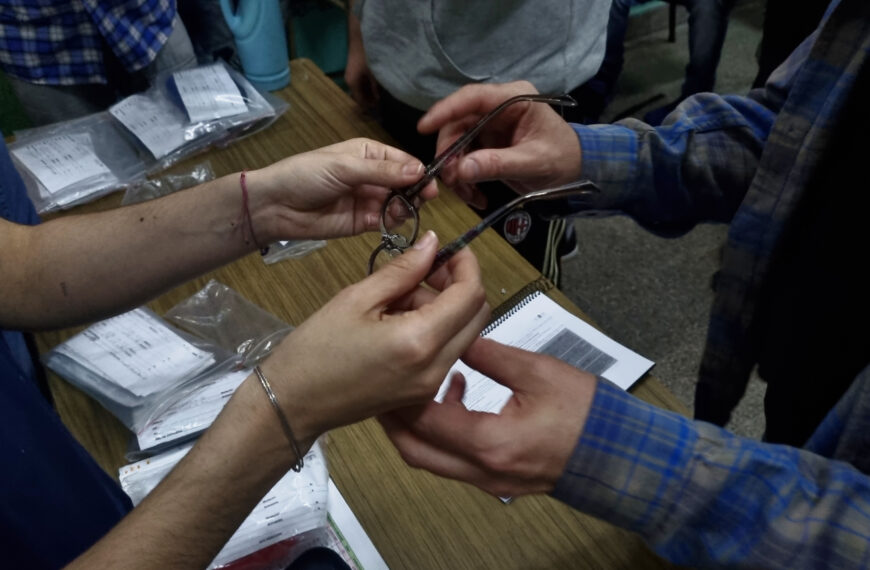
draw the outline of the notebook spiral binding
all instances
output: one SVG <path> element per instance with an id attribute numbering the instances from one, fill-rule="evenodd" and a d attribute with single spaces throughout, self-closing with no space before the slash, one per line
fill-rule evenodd
<path id="1" fill-rule="evenodd" d="M 509 298 L 492 310 L 492 319 L 485 329 L 481 332 L 481 336 L 486 336 L 522 307 L 533 299 L 539 294 L 543 294 L 556 286 L 544 276 L 540 277 L 526 285 Z"/>

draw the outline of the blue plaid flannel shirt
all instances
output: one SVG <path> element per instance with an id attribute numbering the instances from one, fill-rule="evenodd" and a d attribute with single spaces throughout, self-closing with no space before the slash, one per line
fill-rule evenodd
<path id="1" fill-rule="evenodd" d="M 583 176 L 597 181 L 603 190 L 593 212 L 625 211 L 651 230 L 665 234 L 686 231 L 699 221 L 731 221 L 698 388 L 708 399 L 696 400 L 696 410 L 723 424 L 741 395 L 753 364 L 747 338 L 757 294 L 784 226 L 818 160 L 856 76 L 870 54 L 870 8 L 861 0 L 834 0 L 822 24 L 772 76 L 768 84 L 744 97 L 704 94 L 688 99 L 656 129 L 630 119 L 614 125 L 575 126 L 583 152 Z M 769 444 L 735 436 L 709 423 L 690 420 L 642 402 L 601 379 L 584 431 L 553 495 L 576 508 L 640 533 L 661 555 L 677 563 L 694 566 L 737 565 L 752 567 L 868 567 L 870 560 L 870 366 L 862 372 L 803 449 Z"/>
<path id="2" fill-rule="evenodd" d="M 107 46 L 128 72 L 138 71 L 152 62 L 170 35 L 176 11 L 175 0 L 3 0 L 0 4 L 0 66 L 6 74 L 34 83 L 53 85 L 67 85 L 107 83 L 104 59 Z"/>

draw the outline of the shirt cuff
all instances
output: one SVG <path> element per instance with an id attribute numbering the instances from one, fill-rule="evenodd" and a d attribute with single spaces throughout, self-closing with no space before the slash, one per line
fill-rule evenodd
<path id="1" fill-rule="evenodd" d="M 581 436 L 552 495 L 576 509 L 621 527 L 649 536 L 666 520 L 681 488 L 698 434 L 690 420 L 637 399 L 606 380 L 599 378 L 595 396 Z"/>
<path id="2" fill-rule="evenodd" d="M 601 190 L 600 194 L 591 201 L 580 202 L 570 205 L 580 209 L 587 209 L 591 206 L 595 210 L 602 211 L 619 210 L 631 193 L 637 176 L 638 136 L 636 132 L 622 125 L 587 125 L 571 124 L 578 137 L 581 149 L 581 158 L 582 178 L 590 180 L 598 185 Z"/>

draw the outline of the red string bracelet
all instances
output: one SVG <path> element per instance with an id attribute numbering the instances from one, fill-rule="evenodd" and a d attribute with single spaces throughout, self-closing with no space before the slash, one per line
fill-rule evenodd
<path id="1" fill-rule="evenodd" d="M 249 231 L 253 242 L 263 256 L 267 255 L 269 251 L 269 246 L 264 247 L 259 244 L 254 231 L 253 224 L 248 204 L 248 192 L 246 184 L 246 170 L 242 170 L 240 177 L 240 184 L 242 192 L 243 208 L 243 212 L 248 225 Z"/>

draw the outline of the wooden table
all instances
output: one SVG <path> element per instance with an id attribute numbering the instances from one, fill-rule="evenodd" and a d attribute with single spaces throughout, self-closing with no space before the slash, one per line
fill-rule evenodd
<path id="1" fill-rule="evenodd" d="M 373 419 L 332 432 L 328 439 L 329 468 L 332 477 L 391 569 L 521 568 L 639 568 L 666 566 L 636 536 L 581 514 L 548 497 L 522 497 L 508 505 L 469 486 L 407 468 Z M 328 246 L 305 257 L 268 266 L 255 253 L 171 291 L 148 305 L 161 314 L 214 278 L 291 324 L 298 325 L 340 290 L 365 276 L 366 261 L 379 236 L 371 234 L 331 241 Z M 309 60 L 294 60 L 291 64 L 291 85 L 278 93 L 291 104 L 289 110 L 269 129 L 227 148 L 206 155 L 218 175 L 264 166 L 286 156 L 361 135 L 387 141 L 388 136 Z M 62 420 L 113 478 L 122 464 L 130 433 L 98 404 L 53 374 L 48 379 Z M 541 275 L 491 229 L 471 245 L 482 266 L 488 301 L 493 308 Z M 422 209 L 422 228 L 435 228 L 442 242 L 447 242 L 480 219 L 450 192 L 443 189 L 440 197 Z M 636 395 L 663 407 L 685 412 L 678 401 L 655 379 L 647 377 L 632 390 Z M 41 352 L 47 350 L 79 330 L 72 329 L 38 335 Z M 97 211 L 118 206 L 121 196 L 116 194 L 72 211 Z M 549 294 L 577 314 L 583 315 L 557 290 Z M 201 155 L 177 167 L 178 171 L 205 158 Z"/>

